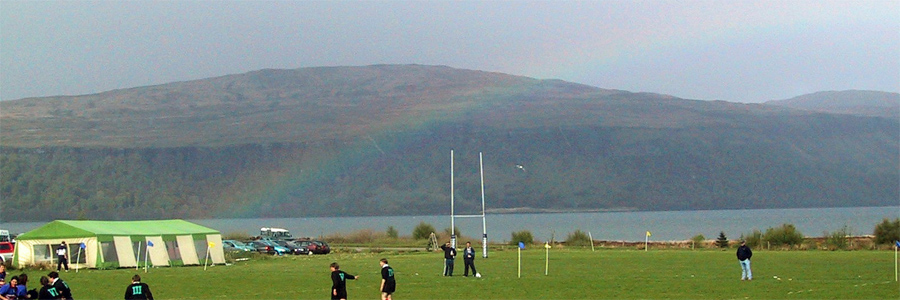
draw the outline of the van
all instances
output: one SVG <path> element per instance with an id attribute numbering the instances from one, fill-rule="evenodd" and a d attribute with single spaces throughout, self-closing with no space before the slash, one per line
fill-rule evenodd
<path id="1" fill-rule="evenodd" d="M 262 238 L 266 238 L 274 240 L 288 240 L 293 239 L 292 235 L 288 230 L 281 228 L 274 228 L 264 227 L 260 229 L 260 235 Z"/>
<path id="2" fill-rule="evenodd" d="M 13 242 L 8 230 L 0 230 L 0 242 Z"/>

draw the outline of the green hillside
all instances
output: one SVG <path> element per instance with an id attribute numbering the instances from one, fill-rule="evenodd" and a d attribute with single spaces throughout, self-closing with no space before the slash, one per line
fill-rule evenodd
<path id="1" fill-rule="evenodd" d="M 0 219 L 23 221 L 84 216 L 107 219 L 431 214 L 449 212 L 449 150 L 455 149 L 457 211 L 474 210 L 480 203 L 478 152 L 484 152 L 486 195 L 489 208 L 606 209 L 656 210 L 895 205 L 900 191 L 898 169 L 900 149 L 899 125 L 897 119 L 807 112 L 769 105 L 685 100 L 663 95 L 608 90 L 555 80 L 544 80 L 436 66 L 374 66 L 271 70 L 83 96 L 26 99 L 0 102 L 0 196 L 4 201 Z"/>

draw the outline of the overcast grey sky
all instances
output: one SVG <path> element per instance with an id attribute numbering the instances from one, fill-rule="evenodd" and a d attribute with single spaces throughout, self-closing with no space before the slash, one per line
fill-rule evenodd
<path id="1" fill-rule="evenodd" d="M 1 0 L 0 5 L 0 100 L 40 96 L 88 94 L 111 90 L 247 72 L 260 69 L 383 64 L 423 64 L 492 71 L 545 79 L 554 78 L 605 88 L 662 93 L 692 99 L 759 102 L 826 90 L 862 89 L 900 92 L 900 1 L 422 1 L 17 1 Z"/>

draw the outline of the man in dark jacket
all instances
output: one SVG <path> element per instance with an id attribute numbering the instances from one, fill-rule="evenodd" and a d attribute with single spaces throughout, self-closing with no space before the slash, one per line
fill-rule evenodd
<path id="1" fill-rule="evenodd" d="M 454 260 L 457 253 L 456 249 L 451 246 L 450 242 L 448 242 L 440 247 L 444 251 L 445 259 L 445 267 L 443 275 L 446 276 L 452 276 L 454 267 Z"/>
<path id="2" fill-rule="evenodd" d="M 752 252 L 750 248 L 746 246 L 745 241 L 741 241 L 741 246 L 737 250 L 737 254 L 736 252 L 737 257 L 740 262 L 742 269 L 742 275 L 741 280 L 752 280 L 752 274 L 750 264 L 750 259 L 752 256 Z"/>
<path id="3" fill-rule="evenodd" d="M 348 295 L 346 287 L 346 279 L 354 280 L 359 278 L 359 276 L 355 276 L 344 272 L 340 270 L 340 266 L 335 262 L 330 264 L 331 274 L 331 278 L 333 283 L 332 288 L 331 299 L 336 300 L 340 299 L 344 300 L 347 299 Z"/>
<path id="4" fill-rule="evenodd" d="M 55 299 L 73 300 L 71 290 L 67 284 L 60 278 L 58 272 L 52 270 L 47 276 L 49 277 L 51 286 L 54 291 L 59 298 Z"/>
<path id="5" fill-rule="evenodd" d="M 477 276 L 477 272 L 474 265 L 474 260 L 476 251 L 475 251 L 470 242 L 466 242 L 466 247 L 464 250 L 464 276 L 467 277 L 470 269 L 471 268 L 473 276 Z"/>
<path id="6" fill-rule="evenodd" d="M 141 282 L 141 277 L 137 274 L 132 277 L 132 284 L 127 287 L 125 292 L 124 299 L 129 300 L 135 299 L 142 300 L 153 300 L 152 292 L 147 284 Z"/>

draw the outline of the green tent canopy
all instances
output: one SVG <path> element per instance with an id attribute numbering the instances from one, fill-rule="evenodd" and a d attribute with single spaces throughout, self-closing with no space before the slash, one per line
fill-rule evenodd
<path id="1" fill-rule="evenodd" d="M 156 266 L 167 266 L 175 263 L 187 265 L 200 264 L 200 258 L 210 258 L 214 264 L 225 264 L 220 231 L 178 219 L 171 220 L 121 221 L 87 221 L 57 220 L 18 236 L 16 250 L 13 260 L 14 265 L 23 266 L 47 263 L 55 264 L 57 251 L 62 242 L 66 242 L 70 263 L 89 268 L 106 267 L 135 267 L 142 262 L 142 258 Z"/>

